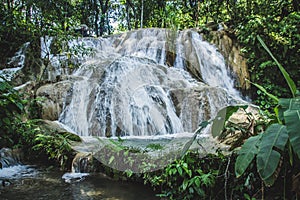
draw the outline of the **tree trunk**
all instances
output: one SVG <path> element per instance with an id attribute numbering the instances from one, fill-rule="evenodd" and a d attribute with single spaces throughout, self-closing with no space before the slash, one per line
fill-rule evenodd
<path id="1" fill-rule="evenodd" d="M 105 25 L 106 17 L 108 9 L 108 6 L 109 0 L 105 0 L 105 2 L 102 0 L 98 1 L 100 2 L 101 15 L 100 20 L 100 36 L 102 36 L 104 34 L 105 30 Z M 109 22 L 106 23 L 109 24 Z"/>
<path id="2" fill-rule="evenodd" d="M 143 28 L 143 21 L 144 7 L 144 0 L 140 0 L 142 1 L 141 12 L 141 17 L 140 28 Z"/>
<path id="3" fill-rule="evenodd" d="M 94 22 L 94 27 L 97 38 L 99 35 L 99 29 L 98 25 L 99 13 L 99 9 L 97 4 L 97 0 L 94 0 L 94 9 L 95 13 Z"/>

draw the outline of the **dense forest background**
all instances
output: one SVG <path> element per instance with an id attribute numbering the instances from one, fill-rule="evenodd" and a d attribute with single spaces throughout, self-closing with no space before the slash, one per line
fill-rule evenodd
<path id="1" fill-rule="evenodd" d="M 277 96 L 282 97 L 288 96 L 288 88 L 275 64 L 257 41 L 257 35 L 261 36 L 268 45 L 275 56 L 291 75 L 293 80 L 297 81 L 299 86 L 300 74 L 299 44 L 300 38 L 299 30 L 300 22 L 300 5 L 299 0 L 268 0 L 264 1 L 258 0 L 218 0 L 214 1 L 206 0 L 180 0 L 176 1 L 150 0 L 53 0 L 46 1 L 34 0 L 2 0 L 0 7 L 0 16 L 1 20 L 0 29 L 0 68 L 4 68 L 8 58 L 12 56 L 23 43 L 30 42 L 32 50 L 38 48 L 40 37 L 47 35 L 56 36 L 59 41 L 67 40 L 76 35 L 75 31 L 83 24 L 87 26 L 95 36 L 103 36 L 115 33 L 139 28 L 160 27 L 178 30 L 189 28 L 207 28 L 206 24 L 211 23 L 217 24 L 222 23 L 226 25 L 226 30 L 243 46 L 242 53 L 248 60 L 248 64 L 251 76 L 251 81 L 260 84 Z M 254 102 L 266 109 L 272 108 L 272 101 L 262 92 L 252 89 L 250 95 Z"/>

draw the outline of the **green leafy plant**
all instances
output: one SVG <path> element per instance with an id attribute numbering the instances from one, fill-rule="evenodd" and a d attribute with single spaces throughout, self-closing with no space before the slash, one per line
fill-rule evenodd
<path id="1" fill-rule="evenodd" d="M 13 87 L 10 83 L 6 81 L 4 77 L 0 77 L 1 81 L 0 82 L 0 124 L 1 128 L 0 143 L 0 148 L 3 147 L 11 147 L 18 144 L 20 137 L 18 130 L 22 127 L 22 122 L 21 118 L 24 111 L 25 101 L 22 99 L 20 94 Z"/>
<path id="2" fill-rule="evenodd" d="M 40 133 L 36 135 L 34 140 L 35 144 L 33 147 L 33 150 L 38 152 L 40 151 L 45 153 L 48 157 L 50 159 L 57 161 L 62 169 L 65 169 L 69 158 L 72 153 L 72 150 L 70 145 L 70 141 L 75 139 L 70 136 L 73 134 L 69 134 L 63 135 L 58 133 L 50 134 Z"/>
<path id="3" fill-rule="evenodd" d="M 247 140 L 238 153 L 239 154 L 235 164 L 235 173 L 238 178 L 243 175 L 250 164 L 256 157 L 256 165 L 259 175 L 267 186 L 273 185 L 278 176 L 280 170 L 282 157 L 288 146 L 290 146 L 292 150 L 289 155 L 290 155 L 291 164 L 293 159 L 293 153 L 300 159 L 300 132 L 299 134 L 300 126 L 300 97 L 298 96 L 295 84 L 283 67 L 279 63 L 268 48 L 261 38 L 258 36 L 257 38 L 278 66 L 289 86 L 293 98 L 278 98 L 264 90 L 262 86 L 255 84 L 258 87 L 278 103 L 278 105 L 275 110 L 277 121 L 269 126 L 264 133 L 250 138 Z"/>
<path id="4" fill-rule="evenodd" d="M 197 153 L 188 151 L 182 158 L 176 160 L 168 165 L 159 173 L 145 173 L 143 178 L 145 183 L 150 183 L 154 187 L 160 187 L 161 192 L 158 196 L 162 197 L 166 197 L 170 199 L 183 199 L 204 198 L 209 194 L 210 188 L 214 187 L 218 170 L 211 168 L 205 168 L 204 159 L 203 162 L 200 161 Z"/>

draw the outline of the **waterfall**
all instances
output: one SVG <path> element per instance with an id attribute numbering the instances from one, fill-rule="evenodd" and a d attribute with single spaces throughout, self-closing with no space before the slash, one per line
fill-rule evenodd
<path id="1" fill-rule="evenodd" d="M 163 135 L 186 132 L 193 132 L 201 121 L 214 117 L 219 108 L 236 103 L 241 99 L 238 92 L 234 87 L 233 81 L 230 76 L 223 57 L 214 46 L 203 40 L 197 32 L 191 30 L 179 31 L 152 28 L 129 32 L 105 38 L 84 38 L 77 41 L 96 50 L 95 56 L 81 60 L 81 66 L 68 76 L 67 80 L 72 82 L 72 87 L 66 98 L 59 118 L 59 122 L 69 127 L 80 136 L 140 136 Z"/>
<path id="2" fill-rule="evenodd" d="M 25 54 L 28 47 L 30 43 L 28 42 L 24 44 L 23 44 L 20 49 L 16 52 L 14 56 L 11 58 L 10 59 L 7 64 L 8 68 L 7 68 L 0 70 L 0 81 L 2 81 L 2 77 L 6 79 L 7 81 L 11 81 L 15 74 L 24 67 L 25 63 Z"/>

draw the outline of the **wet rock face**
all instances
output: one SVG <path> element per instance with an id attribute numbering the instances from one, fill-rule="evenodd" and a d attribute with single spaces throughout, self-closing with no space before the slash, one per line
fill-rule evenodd
<path id="1" fill-rule="evenodd" d="M 93 153 L 89 153 L 79 152 L 81 153 L 77 153 L 72 162 L 72 173 L 89 173 L 97 171 L 97 170 L 99 167 L 99 162 L 96 161 L 98 160 L 95 160 L 92 154 Z"/>
<path id="2" fill-rule="evenodd" d="M 218 31 L 212 31 L 208 34 L 212 37 L 211 42 L 216 45 L 224 57 L 232 72 L 232 74 L 236 79 L 236 87 L 241 89 L 246 90 L 250 89 L 250 83 L 246 82 L 245 79 L 249 79 L 250 77 L 247 64 L 247 59 L 242 55 L 241 50 L 241 46 L 239 46 L 237 42 L 233 39 L 229 35 L 225 30 L 220 30 Z"/>
<path id="3" fill-rule="evenodd" d="M 189 88 L 176 89 L 171 91 L 171 95 L 173 100 L 177 115 L 180 116 L 183 126 L 184 130 L 188 132 L 192 132 L 197 129 L 199 125 L 203 120 L 207 121 L 210 119 L 215 117 L 217 112 L 222 108 L 226 106 L 235 104 L 239 102 L 239 101 L 235 99 L 231 96 L 226 93 L 226 91 L 219 88 L 211 87 L 204 84 L 195 87 Z"/>
<path id="4" fill-rule="evenodd" d="M 39 98 L 41 98 L 40 104 L 41 110 L 41 115 L 42 119 L 51 120 L 57 120 L 59 117 L 61 113 L 64 106 L 69 103 L 70 99 L 68 99 L 68 95 L 73 92 L 72 91 L 72 82 L 70 81 L 62 81 L 64 82 L 59 82 L 57 83 L 44 85 L 39 88 L 38 89 L 36 93 Z"/>

